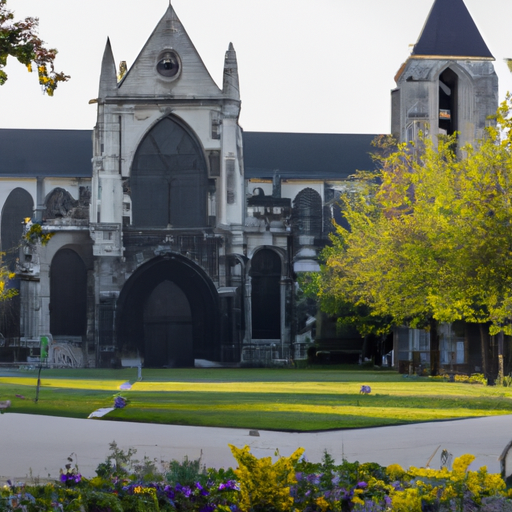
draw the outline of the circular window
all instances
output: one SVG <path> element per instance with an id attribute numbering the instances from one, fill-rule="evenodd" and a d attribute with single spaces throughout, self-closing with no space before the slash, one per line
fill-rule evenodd
<path id="1" fill-rule="evenodd" d="M 176 78 L 180 72 L 181 66 L 179 56 L 173 51 L 166 51 L 161 54 L 158 61 L 157 66 L 157 70 L 160 75 L 166 78 Z"/>

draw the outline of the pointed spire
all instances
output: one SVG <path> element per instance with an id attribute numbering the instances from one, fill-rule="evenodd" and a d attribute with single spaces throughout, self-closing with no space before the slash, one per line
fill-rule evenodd
<path id="1" fill-rule="evenodd" d="M 240 100 L 239 81 L 237 59 L 233 44 L 231 42 L 225 55 L 223 83 L 223 94 L 231 99 Z"/>
<path id="2" fill-rule="evenodd" d="M 99 92 L 99 98 L 102 99 L 108 96 L 117 95 L 117 79 L 116 68 L 112 50 L 110 40 L 108 37 L 107 40 L 103 56 L 101 68 Z"/>
<path id="3" fill-rule="evenodd" d="M 485 60 L 495 60 L 480 33 L 467 8 L 462 0 L 435 0 L 421 34 L 412 52 L 412 57 L 432 57 L 473 58 Z"/>

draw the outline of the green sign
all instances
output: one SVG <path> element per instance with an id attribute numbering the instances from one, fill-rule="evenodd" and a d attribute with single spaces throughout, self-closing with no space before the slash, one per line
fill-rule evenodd
<path id="1" fill-rule="evenodd" d="M 48 349 L 49 341 L 48 337 L 44 336 L 41 336 L 40 341 L 40 360 L 44 360 L 48 358 Z"/>

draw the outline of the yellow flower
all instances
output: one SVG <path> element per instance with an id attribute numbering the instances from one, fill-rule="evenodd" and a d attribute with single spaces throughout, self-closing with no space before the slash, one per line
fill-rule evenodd
<path id="1" fill-rule="evenodd" d="M 391 464 L 393 465 L 389 465 L 386 469 L 386 472 L 392 481 L 393 480 L 398 480 L 402 478 L 405 473 L 405 472 L 402 467 L 398 464 Z"/>
<path id="2" fill-rule="evenodd" d="M 326 512 L 329 508 L 330 506 L 326 499 L 322 496 L 316 499 L 316 504 L 319 508 L 320 507 L 321 512 Z"/>
<path id="3" fill-rule="evenodd" d="M 421 499 L 419 496 L 417 489 L 406 489 L 402 491 L 397 491 L 391 496 L 392 500 L 392 510 L 395 512 L 421 512 Z"/>
<path id="4" fill-rule="evenodd" d="M 465 454 L 460 457 L 456 458 L 453 463 L 452 468 L 453 473 L 465 473 L 467 470 L 470 464 L 474 461 L 475 458 L 476 457 L 470 454 Z"/>
<path id="5" fill-rule="evenodd" d="M 239 465 L 235 471 L 240 487 L 240 507 L 243 512 L 259 508 L 271 507 L 280 512 L 288 511 L 293 504 L 293 499 L 290 495 L 290 485 L 296 484 L 295 467 L 305 449 L 300 448 L 288 457 L 281 457 L 273 464 L 270 456 L 258 459 L 251 454 L 248 445 L 241 449 L 229 444 L 233 454 Z"/>
<path id="6" fill-rule="evenodd" d="M 364 493 L 363 489 L 355 489 L 354 492 L 354 494 L 351 501 L 353 502 L 351 503 L 357 504 L 364 505 L 364 500 L 359 496 Z"/>

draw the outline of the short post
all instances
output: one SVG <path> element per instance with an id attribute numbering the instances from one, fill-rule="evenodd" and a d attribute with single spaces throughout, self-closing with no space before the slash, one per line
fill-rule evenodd
<path id="1" fill-rule="evenodd" d="M 43 365 L 43 362 L 47 360 L 48 356 L 48 349 L 49 339 L 45 336 L 41 336 L 40 341 L 40 361 L 39 366 L 37 383 L 36 392 L 36 396 L 34 402 L 37 403 L 38 401 L 41 381 L 40 377 Z"/>

